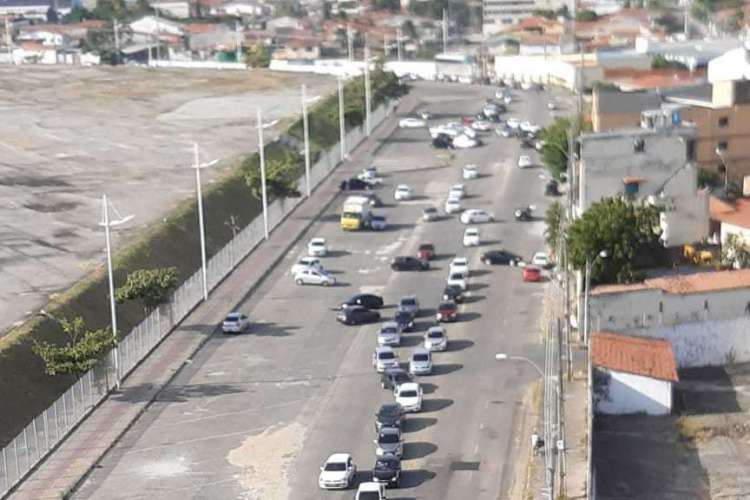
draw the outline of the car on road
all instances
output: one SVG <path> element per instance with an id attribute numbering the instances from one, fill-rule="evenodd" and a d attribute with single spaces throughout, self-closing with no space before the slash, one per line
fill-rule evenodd
<path id="1" fill-rule="evenodd" d="M 519 129 L 520 125 L 520 120 L 514 117 L 513 117 L 506 119 L 506 123 L 507 127 L 513 130 Z"/>
<path id="2" fill-rule="evenodd" d="M 480 120 L 476 120 L 471 124 L 471 128 L 476 131 L 487 131 L 491 130 L 492 126 L 492 122 L 491 122 L 487 120 L 479 119 Z"/>
<path id="3" fill-rule="evenodd" d="M 532 258 L 531 263 L 535 266 L 544 269 L 551 267 L 551 263 L 549 258 L 546 252 L 541 251 L 535 253 Z"/>
<path id="4" fill-rule="evenodd" d="M 394 194 L 394 200 L 399 201 L 409 200 L 413 195 L 413 191 L 411 187 L 405 184 L 401 184 L 396 187 Z"/>
<path id="5" fill-rule="evenodd" d="M 417 258 L 421 260 L 430 260 L 434 259 L 435 255 L 435 248 L 433 244 L 429 243 L 425 243 L 419 245 L 417 253 Z"/>
<path id="6" fill-rule="evenodd" d="M 532 162 L 530 156 L 526 155 L 520 155 L 518 159 L 518 168 L 528 168 L 532 167 Z"/>
<path id="7" fill-rule="evenodd" d="M 501 249 L 490 250 L 481 254 L 480 256 L 480 260 L 487 265 L 502 265 L 517 266 L 522 261 L 521 257 L 505 250 Z"/>
<path id="8" fill-rule="evenodd" d="M 357 191 L 374 189 L 376 187 L 375 184 L 359 178 L 354 177 L 349 179 L 343 180 L 340 185 L 341 190 Z"/>
<path id="9" fill-rule="evenodd" d="M 415 316 L 419 313 L 420 306 L 418 298 L 414 295 L 408 295 L 401 298 L 398 303 L 397 310 L 406 312 Z"/>
<path id="10" fill-rule="evenodd" d="M 317 285 L 328 286 L 335 285 L 336 281 L 335 277 L 326 271 L 309 268 L 298 272 L 294 276 L 294 280 L 297 285 Z"/>
<path id="11" fill-rule="evenodd" d="M 373 442 L 376 446 L 376 456 L 380 457 L 384 455 L 391 454 L 401 458 L 403 451 L 403 442 L 400 427 L 384 427 L 380 429 L 376 438 Z"/>
<path id="12" fill-rule="evenodd" d="M 372 192 L 366 192 L 359 195 L 368 199 L 371 207 L 376 208 L 380 208 L 384 206 L 382 199 L 376 193 Z"/>
<path id="13" fill-rule="evenodd" d="M 416 111 L 417 116 L 418 116 L 424 120 L 428 120 L 432 118 L 432 113 L 426 110 L 418 110 L 419 111 Z"/>
<path id="14" fill-rule="evenodd" d="M 376 482 L 364 482 L 359 484 L 355 498 L 355 500 L 387 500 L 384 484 Z"/>
<path id="15" fill-rule="evenodd" d="M 381 457 L 377 457 L 372 469 L 372 478 L 374 482 L 381 483 L 387 486 L 394 487 L 399 487 L 401 470 L 401 460 L 395 455 L 388 454 Z"/>
<path id="16" fill-rule="evenodd" d="M 382 297 L 374 294 L 356 294 L 341 304 L 341 309 L 346 309 L 355 306 L 363 306 L 369 309 L 379 309 L 383 307 L 384 301 Z"/>
<path id="17" fill-rule="evenodd" d="M 512 138 L 514 135 L 514 130 L 507 126 L 507 124 L 503 124 L 498 126 L 495 130 L 496 134 L 502 137 L 507 138 Z"/>
<path id="18" fill-rule="evenodd" d="M 479 170 L 477 165 L 473 164 L 467 164 L 462 169 L 462 179 L 467 180 L 476 179 L 479 174 Z"/>
<path id="19" fill-rule="evenodd" d="M 433 351 L 446 351 L 448 344 L 448 338 L 445 330 L 442 326 L 438 325 L 430 327 L 424 336 L 424 348 Z"/>
<path id="20" fill-rule="evenodd" d="M 359 179 L 374 186 L 378 186 L 382 184 L 382 179 L 377 177 L 375 173 L 371 170 L 365 170 L 357 175 L 357 179 Z"/>
<path id="21" fill-rule="evenodd" d="M 398 124 L 400 128 L 423 128 L 427 126 L 427 121 L 419 117 L 404 117 L 400 119 Z"/>
<path id="22" fill-rule="evenodd" d="M 400 384 L 413 381 L 412 375 L 402 368 L 394 368 L 386 369 L 381 375 L 381 388 L 388 389 L 395 390 Z"/>
<path id="23" fill-rule="evenodd" d="M 464 125 L 458 122 L 449 122 L 447 123 L 439 124 L 429 128 L 429 132 L 432 138 L 437 138 L 441 136 L 445 136 L 452 139 L 462 133 L 465 129 Z"/>
<path id="24" fill-rule="evenodd" d="M 397 403 L 393 402 L 394 403 L 382 403 L 379 409 L 375 416 L 375 429 L 378 433 L 382 428 L 393 427 L 401 427 L 405 418 L 403 410 Z"/>
<path id="25" fill-rule="evenodd" d="M 464 224 L 482 223 L 493 222 L 494 220 L 494 215 L 482 209 L 467 209 L 461 214 L 460 218 L 460 222 Z"/>
<path id="26" fill-rule="evenodd" d="M 323 267 L 319 258 L 315 257 L 307 256 L 303 256 L 298 259 L 296 263 L 292 265 L 291 270 L 291 274 L 293 275 L 303 270 L 308 269 L 323 270 Z"/>
<path id="27" fill-rule="evenodd" d="M 399 326 L 402 332 L 407 332 L 413 330 L 414 326 L 414 314 L 408 312 L 403 310 L 397 310 L 394 316 L 394 321 L 399 324 Z"/>
<path id="28" fill-rule="evenodd" d="M 437 149 L 454 149 L 453 142 L 451 137 L 445 134 L 440 134 L 432 139 L 432 146 Z"/>
<path id="29" fill-rule="evenodd" d="M 472 138 L 464 134 L 462 134 L 452 139 L 454 140 L 452 141 L 454 148 L 467 149 L 477 147 L 481 145 L 481 141 L 477 138 Z"/>
<path id="30" fill-rule="evenodd" d="M 439 214 L 437 208 L 433 207 L 425 207 L 422 211 L 422 221 L 429 222 L 437 220 L 439 218 Z"/>
<path id="31" fill-rule="evenodd" d="M 454 257 L 450 263 L 449 268 L 449 273 L 459 272 L 468 275 L 469 273 L 469 268 L 468 259 L 465 257 Z"/>
<path id="32" fill-rule="evenodd" d="M 390 368 L 399 367 L 399 361 L 397 353 L 389 346 L 379 346 L 374 349 L 372 359 L 372 363 L 377 372 L 381 373 Z"/>
<path id="33" fill-rule="evenodd" d="M 378 333 L 377 340 L 377 344 L 381 346 L 396 346 L 400 345 L 401 339 L 401 330 L 397 322 L 389 321 L 382 324 Z"/>
<path id="34" fill-rule="evenodd" d="M 381 231 L 386 229 L 387 225 L 386 217 L 384 215 L 376 214 L 372 214 L 370 218 L 370 229 L 377 231 Z"/>
<path id="35" fill-rule="evenodd" d="M 533 220 L 533 212 L 536 206 L 532 205 L 529 205 L 524 207 L 519 207 L 514 210 L 514 216 L 515 220 L 520 221 L 529 221 Z"/>
<path id="36" fill-rule="evenodd" d="M 466 189 L 464 184 L 455 184 L 451 186 L 448 194 L 448 198 L 452 198 L 463 199 L 466 195 Z"/>
<path id="37" fill-rule="evenodd" d="M 553 179 L 550 179 L 545 186 L 545 195 L 548 196 L 558 196 L 560 195 L 559 186 L 557 181 Z"/>
<path id="38" fill-rule="evenodd" d="M 423 398 L 423 392 L 421 386 L 415 382 L 407 382 L 399 385 L 394 391 L 395 400 L 402 408 L 405 413 L 413 412 L 418 412 L 421 410 Z"/>
<path id="39" fill-rule="evenodd" d="M 458 320 L 458 311 L 457 304 L 453 301 L 442 301 L 438 306 L 436 316 L 436 320 L 439 322 L 452 322 Z"/>
<path id="40" fill-rule="evenodd" d="M 547 104 L 547 106 L 550 111 L 558 109 L 557 108 L 557 104 L 552 100 L 550 100 Z"/>
<path id="41" fill-rule="evenodd" d="M 358 325 L 372 323 L 380 321 L 381 317 L 379 312 L 375 310 L 372 310 L 362 306 L 351 306 L 337 314 L 336 319 L 340 322 L 347 325 Z"/>
<path id="42" fill-rule="evenodd" d="M 307 249 L 308 256 L 315 257 L 325 257 L 327 254 L 329 249 L 328 249 L 326 241 L 324 238 L 317 237 L 311 239 L 308 244 Z"/>
<path id="43" fill-rule="evenodd" d="M 422 347 L 416 347 L 413 351 L 410 357 L 409 366 L 409 372 L 414 375 L 426 375 L 431 374 L 433 369 L 432 358 L 430 351 Z"/>
<path id="44" fill-rule="evenodd" d="M 532 266 L 526 266 L 523 270 L 522 277 L 524 282 L 538 282 L 542 281 L 542 275 L 541 271 L 538 267 Z"/>
<path id="45" fill-rule="evenodd" d="M 521 149 L 534 149 L 535 146 L 534 141 L 528 138 L 525 138 L 521 139 L 520 144 Z"/>
<path id="46" fill-rule="evenodd" d="M 460 287 L 464 292 L 467 288 L 467 284 L 466 280 L 467 274 L 462 272 L 451 272 L 447 279 L 447 285 L 451 286 L 454 285 Z"/>
<path id="47" fill-rule="evenodd" d="M 480 246 L 480 233 L 479 229 L 475 227 L 470 227 L 472 228 L 468 228 L 464 231 L 463 240 L 463 245 L 468 247 L 469 246 Z"/>
<path id="48" fill-rule="evenodd" d="M 445 203 L 445 207 L 444 208 L 446 213 L 456 213 L 461 212 L 462 208 L 460 199 L 455 197 L 449 197 Z"/>
<path id="49" fill-rule="evenodd" d="M 320 467 L 319 486 L 322 489 L 344 489 L 349 488 L 352 484 L 356 475 L 357 468 L 351 455 L 347 453 L 334 453 L 328 457 L 323 466 Z"/>
<path id="50" fill-rule="evenodd" d="M 391 263 L 391 269 L 395 271 L 417 271 L 428 270 L 430 266 L 429 261 L 410 256 L 396 256 Z"/>
<path id="51" fill-rule="evenodd" d="M 461 303 L 464 301 L 464 297 L 462 288 L 458 285 L 446 285 L 443 292 L 442 296 L 442 300 L 446 301 L 451 300 L 457 303 Z"/>
<path id="52" fill-rule="evenodd" d="M 230 312 L 225 318 L 222 323 L 222 333 L 242 333 L 249 329 L 249 319 L 247 315 L 239 312 Z"/>

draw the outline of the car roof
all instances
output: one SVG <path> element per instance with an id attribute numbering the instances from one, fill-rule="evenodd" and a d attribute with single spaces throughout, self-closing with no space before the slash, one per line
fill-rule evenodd
<path id="1" fill-rule="evenodd" d="M 437 326 L 433 326 L 429 328 L 427 332 L 429 335 L 429 333 L 440 332 L 441 334 L 445 334 L 445 330 L 443 327 Z"/>
<path id="2" fill-rule="evenodd" d="M 400 302 L 402 302 L 406 300 L 417 300 L 417 299 L 416 295 L 412 295 L 414 294 L 410 295 L 406 295 L 401 297 L 399 301 Z"/>
<path id="3" fill-rule="evenodd" d="M 319 237 L 315 237 L 310 240 L 310 243 L 323 243 L 326 241 L 325 238 Z"/>
<path id="4" fill-rule="evenodd" d="M 396 352 L 389 346 L 377 346 L 375 350 L 377 353 L 384 352 Z"/>
<path id="5" fill-rule="evenodd" d="M 463 261 L 468 263 L 468 258 L 466 257 L 461 257 L 457 256 L 452 259 L 452 262 L 458 262 Z"/>
<path id="6" fill-rule="evenodd" d="M 359 484 L 358 491 L 361 492 L 380 492 L 382 487 L 381 487 L 380 483 L 374 482 L 364 482 Z"/>
<path id="7" fill-rule="evenodd" d="M 402 390 L 418 390 L 419 388 L 419 384 L 415 382 L 406 382 L 399 385 L 399 392 Z"/>
<path id="8" fill-rule="evenodd" d="M 351 457 L 351 455 L 347 453 L 334 453 L 330 455 L 326 461 L 326 463 L 333 462 L 344 462 L 348 461 Z"/>
<path id="9" fill-rule="evenodd" d="M 381 328 L 391 327 L 396 328 L 398 327 L 398 323 L 394 321 L 386 321 L 381 324 Z"/>
<path id="10" fill-rule="evenodd" d="M 409 189 L 409 186 L 405 184 L 399 184 L 396 189 Z"/>
<path id="11" fill-rule="evenodd" d="M 429 350 L 426 349 L 422 347 L 417 347 L 413 349 L 412 355 L 419 354 L 429 354 Z"/>

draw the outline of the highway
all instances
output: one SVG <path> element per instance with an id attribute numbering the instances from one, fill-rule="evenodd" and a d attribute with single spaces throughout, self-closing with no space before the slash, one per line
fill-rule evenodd
<path id="1" fill-rule="evenodd" d="M 368 480 L 374 457 L 374 414 L 381 402 L 393 400 L 389 392 L 380 388 L 379 377 L 370 364 L 378 325 L 344 326 L 335 321 L 334 307 L 358 291 L 378 293 L 385 297 L 384 318 L 392 317 L 399 297 L 415 293 L 423 307 L 416 332 L 406 333 L 398 350 L 402 362 L 421 340 L 434 315 L 447 275 L 448 262 L 456 254 L 470 258 L 469 298 L 460 308 L 460 321 L 446 326 L 450 343 L 448 352 L 434 354 L 435 374 L 418 378 L 426 393 L 422 412 L 406 417 L 402 488 L 388 491 L 389 499 L 506 499 L 516 471 L 518 448 L 527 444 L 518 428 L 523 394 L 538 374 L 526 363 L 495 361 L 494 354 L 500 352 L 530 357 L 542 364 L 540 336 L 544 284 L 522 282 L 519 268 L 482 265 L 477 258 L 482 251 L 503 247 L 528 259 L 543 246 L 543 211 L 550 200 L 543 196 L 545 169 L 518 169 L 519 141 L 484 132 L 484 147 L 449 152 L 432 149 L 425 129 L 399 129 L 377 149 L 373 162 L 384 177 L 380 195 L 389 205 L 379 210 L 388 217 L 389 228 L 382 232 L 343 233 L 338 221 L 342 195 L 317 220 L 255 293 L 245 298 L 239 307 L 253 322 L 251 334 L 236 336 L 215 335 L 106 457 L 73 497 L 79 499 L 343 499 L 354 498 L 353 490 L 334 492 L 318 490 L 317 479 L 321 463 L 333 452 L 352 452 L 359 469 L 357 481 Z M 413 90 L 438 122 L 476 113 L 492 91 L 489 87 L 418 83 Z M 420 220 L 422 208 L 431 204 L 441 208 L 451 184 L 464 182 L 469 195 L 463 208 L 483 208 L 495 213 L 495 223 L 481 224 L 483 245 L 465 251 L 461 243 L 464 226 L 452 215 L 431 223 Z M 339 283 L 332 287 L 296 286 L 288 269 L 306 250 L 306 241 L 315 236 L 325 237 L 334 251 L 322 263 L 334 272 Z M 515 91 L 508 115 L 543 125 L 549 121 L 547 102 L 551 93 Z M 438 258 L 430 271 L 393 273 L 388 266 L 394 255 L 414 255 L 419 243 L 435 243 Z M 514 207 L 537 204 L 536 222 L 514 222 Z M 403 182 L 415 188 L 415 199 L 397 204 L 392 196 L 394 186 Z M 460 167 L 470 162 L 481 166 L 480 179 L 462 181 Z"/>

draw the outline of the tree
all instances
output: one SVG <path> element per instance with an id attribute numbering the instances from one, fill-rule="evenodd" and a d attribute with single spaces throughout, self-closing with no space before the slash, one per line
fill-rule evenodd
<path id="1" fill-rule="evenodd" d="M 373 7 L 377 10 L 386 10 L 395 13 L 400 12 L 401 8 L 400 0 L 375 0 L 373 3 Z"/>
<path id="2" fill-rule="evenodd" d="M 554 11 L 550 9 L 537 9 L 532 12 L 532 16 L 539 17 L 549 19 L 555 19 L 555 11 Z"/>
<path id="3" fill-rule="evenodd" d="M 296 150 L 285 147 L 277 142 L 267 146 L 265 150 L 266 189 L 268 195 L 278 198 L 298 197 L 302 194 L 298 191 L 297 180 L 300 174 L 300 167 L 305 160 Z M 254 154 L 243 161 L 242 167 L 246 183 L 250 188 L 254 197 L 259 200 L 262 196 L 262 189 L 260 167 L 258 154 Z"/>
<path id="4" fill-rule="evenodd" d="M 179 280 L 179 274 L 176 267 L 147 270 L 143 269 L 134 271 L 129 274 L 124 285 L 117 289 L 115 296 L 118 303 L 122 303 L 131 300 L 142 300 L 144 305 L 147 310 L 151 310 L 160 305 L 168 301 L 171 293 L 177 287 Z"/>
<path id="5" fill-rule="evenodd" d="M 559 201 L 555 201 L 546 209 L 545 216 L 546 227 L 544 235 L 546 244 L 548 248 L 554 251 L 557 247 L 558 240 L 561 234 L 564 215 L 564 210 L 562 205 Z"/>
<path id="6" fill-rule="evenodd" d="M 115 54 L 115 44 L 113 31 L 106 29 L 102 30 L 94 29 L 89 29 L 81 43 L 82 48 L 84 52 L 92 52 L 98 54 L 101 58 L 102 62 L 106 64 L 114 64 L 116 59 Z"/>
<path id="7" fill-rule="evenodd" d="M 727 20 L 725 24 L 727 31 L 734 33 L 740 32 L 744 24 L 744 13 L 741 8 L 737 8 L 733 14 Z"/>
<path id="8" fill-rule="evenodd" d="M 663 55 L 657 53 L 652 59 L 651 65 L 652 69 L 665 69 L 669 68 L 674 69 L 686 70 L 688 68 L 685 65 L 676 61 L 670 61 L 666 59 Z"/>
<path id="9" fill-rule="evenodd" d="M 610 198 L 594 204 L 578 219 L 570 225 L 567 232 L 568 256 L 573 267 L 584 271 L 587 261 L 592 262 L 591 282 L 615 282 L 622 283 L 631 281 L 635 278 L 636 257 L 645 258 L 649 252 L 654 252 L 656 248 L 660 248 L 659 212 L 656 207 L 649 206 L 637 207 L 619 198 Z M 607 251 L 607 258 L 596 258 L 601 250 Z"/>
<path id="10" fill-rule="evenodd" d="M 563 5 L 562 7 L 558 8 L 555 12 L 555 17 L 562 17 L 566 19 L 570 19 L 570 13 L 568 8 L 567 5 Z"/>
<path id="11" fill-rule="evenodd" d="M 88 10 L 78 5 L 72 8 L 70 12 L 63 19 L 63 23 L 67 24 L 70 23 L 78 23 L 85 20 L 92 18 L 92 14 Z"/>
<path id="12" fill-rule="evenodd" d="M 582 10 L 576 14 L 576 21 L 584 22 L 588 22 L 595 21 L 599 18 L 595 11 L 589 10 Z"/>
<path id="13" fill-rule="evenodd" d="M 81 376 L 94 367 L 105 353 L 115 346 L 115 340 L 109 328 L 88 330 L 82 317 L 77 317 L 71 321 L 63 318 L 57 321 L 68 338 L 67 344 L 61 346 L 46 341 L 40 342 L 35 340 L 32 349 L 34 353 L 41 357 L 45 364 L 45 370 L 48 375 L 69 374 Z"/>
<path id="14" fill-rule="evenodd" d="M 417 32 L 413 22 L 410 19 L 406 19 L 402 25 L 402 32 L 409 38 L 413 40 L 417 40 L 418 38 Z"/>
<path id="15" fill-rule="evenodd" d="M 704 168 L 699 168 L 697 177 L 697 181 L 699 188 L 714 187 L 719 186 L 721 181 L 719 173 L 715 171 Z"/>
<path id="16" fill-rule="evenodd" d="M 740 234 L 729 234 L 722 246 L 722 262 L 726 265 L 731 266 L 737 269 L 742 269 L 750 267 L 750 244 L 746 243 Z"/>
<path id="17" fill-rule="evenodd" d="M 108 20 L 116 19 L 121 20 L 128 16 L 128 9 L 125 0 L 97 0 L 96 5 L 92 12 L 93 16 L 97 19 Z"/>
<path id="18" fill-rule="evenodd" d="M 270 50 L 266 47 L 259 45 L 251 45 L 245 49 L 245 61 L 248 66 L 255 68 L 267 68 L 270 64 Z"/>
<path id="19" fill-rule="evenodd" d="M 542 158 L 547 167 L 554 178 L 560 179 L 562 173 L 567 170 L 568 153 L 568 133 L 571 129 L 572 125 L 570 120 L 566 118 L 558 117 L 550 125 L 541 131 L 540 137 L 545 143 L 542 149 Z"/>

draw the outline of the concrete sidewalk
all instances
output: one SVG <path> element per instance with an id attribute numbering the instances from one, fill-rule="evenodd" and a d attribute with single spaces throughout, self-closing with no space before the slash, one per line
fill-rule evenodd
<path id="1" fill-rule="evenodd" d="M 106 399 L 28 476 L 8 498 L 34 500 L 47 499 L 58 500 L 73 491 L 104 455 L 136 421 L 182 368 L 211 336 L 227 312 L 244 297 L 255 290 L 275 265 L 316 220 L 317 216 L 337 198 L 340 181 L 368 164 L 381 141 L 389 136 L 398 123 L 390 117 L 374 131 L 372 135 L 353 151 L 350 159 L 335 169 L 332 174 L 319 185 L 311 197 L 302 203 L 274 230 L 269 239 L 258 246 L 211 294 L 208 300 L 199 305 L 123 382 L 120 391 L 113 393 Z M 395 113 L 401 113 L 414 108 L 418 103 L 417 99 L 410 95 L 403 98 Z"/>

